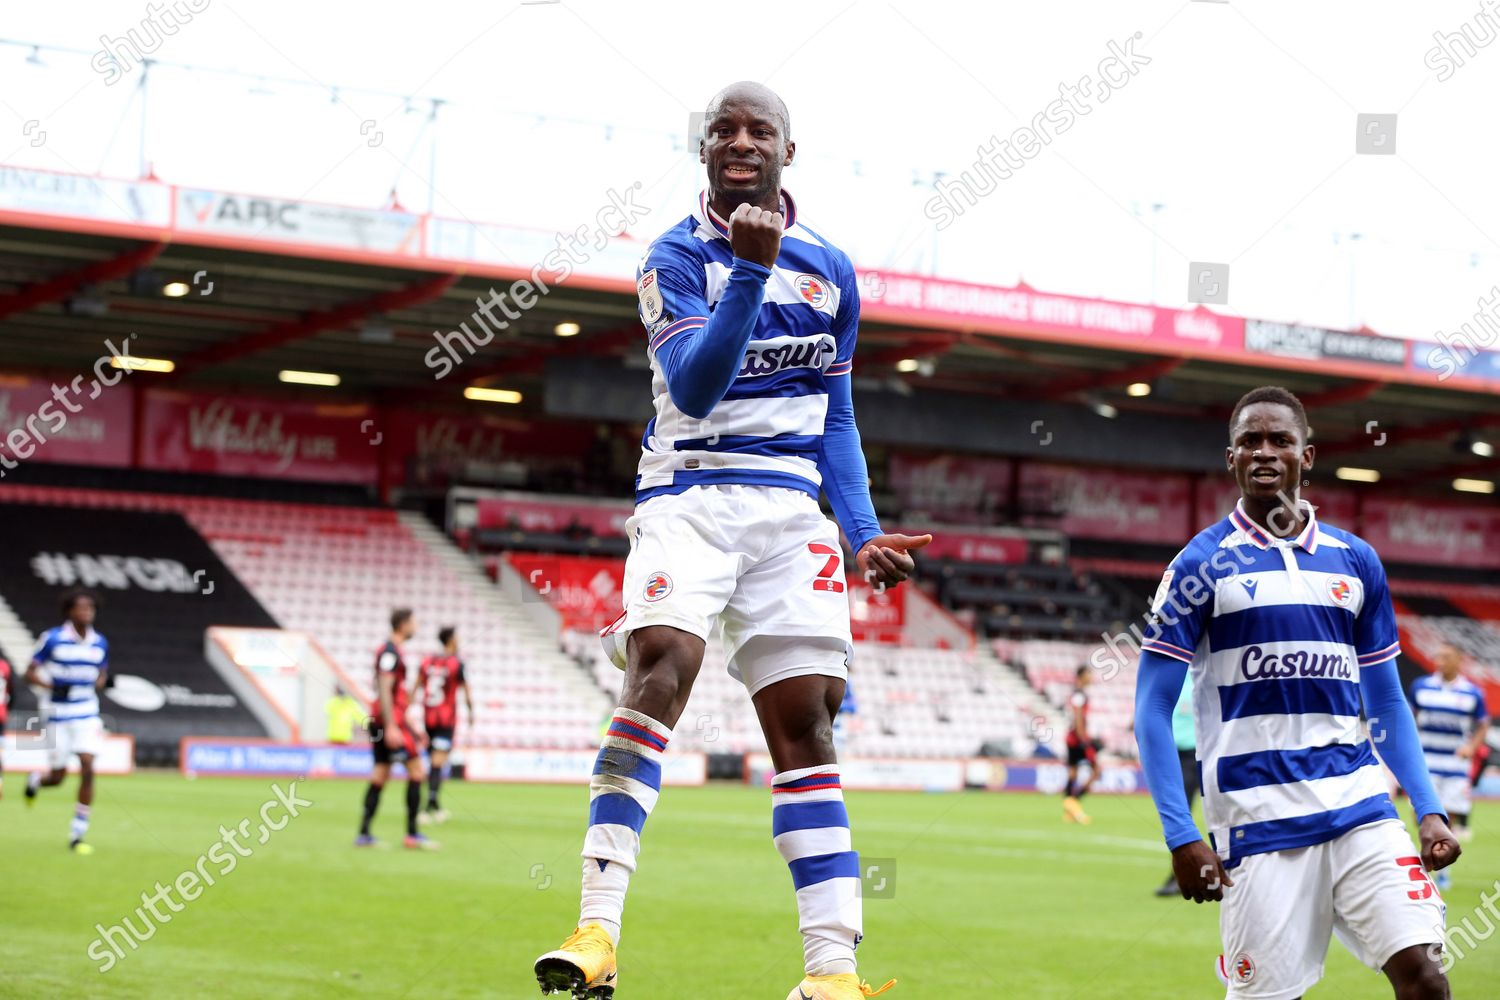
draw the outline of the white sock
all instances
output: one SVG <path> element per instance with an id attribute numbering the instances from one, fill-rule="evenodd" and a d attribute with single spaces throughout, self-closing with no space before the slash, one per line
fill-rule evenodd
<path id="1" fill-rule="evenodd" d="M 42 776 L 40 771 L 33 771 L 28 774 L 27 781 L 27 789 L 34 791 L 39 789 Z"/>
<path id="2" fill-rule="evenodd" d="M 589 824 L 582 853 L 583 865 L 580 923 L 600 922 L 618 944 L 625 895 L 640 851 L 640 833 L 659 796 L 662 757 L 670 736 L 670 728 L 643 714 L 622 708 L 617 709 L 601 745 L 590 786 L 591 797 Z"/>
<path id="3" fill-rule="evenodd" d="M 804 938 L 805 967 L 808 975 L 853 974 L 856 970 L 855 950 L 862 937 L 862 908 L 859 858 L 852 848 L 847 814 L 844 806 L 838 765 L 832 764 L 779 773 L 773 779 L 773 833 L 777 848 L 791 869 L 798 904 L 799 927 Z"/>
<path id="4" fill-rule="evenodd" d="M 70 838 L 74 841 L 81 840 L 87 833 L 91 809 L 89 805 L 77 804 L 75 814 L 70 825 Z"/>

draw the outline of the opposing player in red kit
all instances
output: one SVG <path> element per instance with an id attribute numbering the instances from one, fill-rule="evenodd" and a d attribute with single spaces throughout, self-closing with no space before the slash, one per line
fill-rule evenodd
<path id="1" fill-rule="evenodd" d="M 408 700 L 405 682 L 407 673 L 402 645 L 416 630 L 411 609 L 397 609 L 391 613 L 391 634 L 377 653 L 375 663 L 376 697 L 371 701 L 368 731 L 374 757 L 371 780 L 365 795 L 361 828 L 354 846 L 369 847 L 376 843 L 370 828 L 393 763 L 404 764 L 407 774 L 407 834 L 403 842 L 407 848 L 434 849 L 438 846 L 419 832 L 417 826 L 424 772 L 416 738 L 407 721 Z"/>
<path id="2" fill-rule="evenodd" d="M 12 699 L 12 689 L 14 682 L 14 673 L 9 663 L 4 658 L 0 656 L 0 739 L 3 735 L 6 725 L 9 706 Z M 0 797 L 3 797 L 3 759 L 0 759 Z M 3 750 L 3 741 L 0 741 L 0 750 Z"/>
<path id="3" fill-rule="evenodd" d="M 458 643 L 455 626 L 446 626 L 439 630 L 438 637 L 444 652 L 423 657 L 412 691 L 413 698 L 425 707 L 425 725 L 430 752 L 428 787 L 428 799 L 422 817 L 424 821 L 445 822 L 450 816 L 440 805 L 439 792 L 442 781 L 447 777 L 449 752 L 453 749 L 457 717 L 457 695 L 462 690 L 471 726 L 474 718 L 473 702 L 466 680 L 463 663 L 458 654 Z"/>
<path id="4" fill-rule="evenodd" d="M 1087 690 L 1091 677 L 1088 666 L 1079 666 L 1075 678 L 1075 689 L 1069 700 L 1069 730 L 1066 737 L 1067 757 L 1067 782 L 1064 792 L 1064 817 L 1066 821 L 1087 824 L 1092 821 L 1082 808 L 1081 799 L 1089 791 L 1097 776 L 1096 747 L 1088 734 L 1088 699 Z M 1079 767 L 1085 763 L 1089 765 L 1087 780 L 1081 783 L 1078 779 Z"/>

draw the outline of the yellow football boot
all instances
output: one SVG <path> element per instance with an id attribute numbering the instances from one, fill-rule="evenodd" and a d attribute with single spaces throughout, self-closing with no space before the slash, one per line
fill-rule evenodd
<path id="1" fill-rule="evenodd" d="M 892 979 L 876 990 L 853 973 L 825 976 L 808 976 L 788 995 L 787 1000 L 861 1000 L 866 997 L 873 997 L 884 993 L 896 984 L 896 980 Z"/>
<path id="2" fill-rule="evenodd" d="M 566 994 L 575 1000 L 611 1000 L 617 984 L 616 948 L 613 940 L 601 924 L 590 922 L 577 928 L 559 949 L 542 955 L 535 964 L 535 972 L 543 995 Z"/>

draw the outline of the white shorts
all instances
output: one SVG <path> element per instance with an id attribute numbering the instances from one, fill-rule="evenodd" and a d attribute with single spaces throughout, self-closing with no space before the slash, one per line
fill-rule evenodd
<path id="1" fill-rule="evenodd" d="M 100 718 L 94 717 L 70 721 L 48 721 L 47 728 L 52 745 L 48 752 L 49 766 L 54 769 L 65 768 L 74 755 L 97 755 L 102 751 L 103 727 Z"/>
<path id="2" fill-rule="evenodd" d="M 1472 785 L 1468 776 L 1432 775 L 1432 780 L 1442 807 L 1449 814 L 1469 815 L 1472 811 Z"/>
<path id="3" fill-rule="evenodd" d="M 682 493 L 655 497 L 640 505 L 625 526 L 631 545 L 624 576 L 624 615 L 601 636 L 614 664 L 623 670 L 627 637 L 635 628 L 668 625 L 708 640 L 716 619 L 720 623 L 731 676 L 742 681 L 753 695 L 773 682 L 814 673 L 847 678 L 847 661 L 852 652 L 849 610 L 839 530 L 806 492 L 784 488 L 720 485 L 694 487 Z"/>
<path id="4" fill-rule="evenodd" d="M 1229 873 L 1235 885 L 1225 887 L 1221 911 L 1222 959 L 1230 1000 L 1289 1000 L 1300 996 L 1321 979 L 1331 931 L 1363 963 L 1377 971 L 1399 951 L 1412 946 L 1442 942 L 1446 906 L 1422 867 L 1419 854 L 1400 820 L 1382 820 L 1350 831 L 1330 841 L 1308 847 L 1251 855 Z"/>

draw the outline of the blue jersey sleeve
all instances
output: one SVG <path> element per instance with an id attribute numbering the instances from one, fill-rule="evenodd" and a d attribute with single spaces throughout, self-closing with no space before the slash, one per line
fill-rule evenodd
<path id="1" fill-rule="evenodd" d="M 1138 663 L 1136 698 L 1136 733 L 1143 773 L 1160 818 L 1167 846 L 1171 849 L 1200 840 L 1201 836 L 1192 819 L 1191 810 L 1183 786 L 1177 749 L 1172 728 L 1172 714 L 1184 685 L 1188 669 L 1179 658 L 1143 650 Z"/>
<path id="2" fill-rule="evenodd" d="M 1362 606 L 1354 624 L 1355 647 L 1361 669 L 1395 659 L 1400 651 L 1399 636 L 1385 572 L 1379 558 L 1369 546 L 1361 542 L 1356 549 L 1356 556 L 1364 591 Z"/>
<path id="3" fill-rule="evenodd" d="M 882 534 L 870 495 L 868 469 L 854 415 L 852 396 L 852 359 L 856 347 L 860 306 L 858 289 L 852 264 L 843 256 L 838 272 L 839 306 L 831 328 L 836 342 L 836 358 L 825 373 L 828 389 L 828 408 L 819 452 L 818 467 L 830 505 L 854 552 L 858 553 L 868 541 Z"/>
<path id="4" fill-rule="evenodd" d="M 1396 665 L 1391 657 L 1374 665 L 1360 668 L 1360 688 L 1376 752 L 1389 768 L 1409 797 L 1419 820 L 1428 815 L 1446 816 L 1433 787 L 1411 707 L 1404 698 Z"/>
<path id="5" fill-rule="evenodd" d="M 637 282 L 640 316 L 650 338 L 649 347 L 663 374 L 673 403 L 688 416 L 705 419 L 726 393 L 742 366 L 744 355 L 755 328 L 770 269 L 736 257 L 723 296 L 712 309 L 707 302 L 703 263 L 687 249 L 665 240 L 654 245 L 642 263 Z"/>
<path id="6" fill-rule="evenodd" d="M 44 665 L 50 660 L 56 639 L 56 631 L 49 628 L 42 636 L 32 656 L 32 664 L 37 665 Z"/>
<path id="7" fill-rule="evenodd" d="M 851 374 L 860 316 L 860 299 L 857 281 L 852 263 L 846 257 L 842 259 L 838 279 L 840 294 L 839 308 L 831 328 L 836 342 L 836 355 L 833 363 L 825 374 L 829 376 L 847 375 Z"/>
<path id="8" fill-rule="evenodd" d="M 1174 559 L 1165 572 L 1152 601 L 1148 627 L 1141 643 L 1142 650 L 1191 664 L 1213 601 L 1215 589 L 1213 569 L 1209 560 L 1198 558 L 1199 545 L 1190 544 Z"/>
<path id="9" fill-rule="evenodd" d="M 102 655 L 98 665 L 101 675 L 109 670 L 109 646 L 107 641 L 101 635 L 99 638 L 99 645 Z"/>

